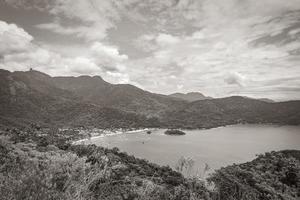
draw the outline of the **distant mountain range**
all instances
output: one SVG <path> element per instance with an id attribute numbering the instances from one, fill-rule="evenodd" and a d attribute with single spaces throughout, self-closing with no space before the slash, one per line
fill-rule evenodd
<path id="1" fill-rule="evenodd" d="M 206 96 L 199 92 L 191 92 L 187 93 L 175 93 L 168 95 L 168 96 L 183 100 L 190 102 L 196 101 L 200 100 L 213 99 L 212 97 Z M 270 103 L 274 103 L 275 101 L 271 99 L 265 98 L 259 98 L 256 100 L 258 100 Z M 249 98 L 250 97 L 242 96 L 245 98 Z M 250 98 L 253 99 L 255 98 Z"/>
<path id="2" fill-rule="evenodd" d="M 271 103 L 255 99 L 252 99 L 239 96 L 232 96 L 232 97 L 202 100 L 189 103 L 184 108 L 180 108 L 175 110 L 166 112 L 163 118 L 164 124 L 168 124 L 179 128 L 209 128 L 228 125 L 230 124 L 247 123 L 263 123 L 286 124 L 295 125 L 300 123 L 300 101 L 294 101 Z"/>
<path id="3" fill-rule="evenodd" d="M 168 95 L 168 96 L 184 100 L 190 102 L 196 101 L 199 100 L 212 99 L 212 97 L 208 97 L 203 95 L 202 93 L 198 92 L 190 92 L 185 94 L 183 93 L 175 93 Z"/>
<path id="4" fill-rule="evenodd" d="M 192 93 L 184 94 L 178 93 L 170 95 L 155 94 L 141 89 L 132 85 L 126 84 L 111 84 L 105 81 L 100 76 L 60 77 L 52 77 L 48 75 L 34 70 L 25 72 L 11 72 L 0 69 L 0 125 L 5 126 L 25 126 L 31 123 L 38 123 L 44 126 L 58 126 L 62 127 L 87 126 L 103 128 L 114 128 L 123 127 L 127 128 L 150 127 L 206 128 L 238 123 L 265 123 L 288 124 L 300 124 L 300 101 L 293 101 L 277 103 L 270 103 L 263 100 L 252 99 L 243 97 L 233 97 L 214 99 L 207 97 L 200 93 Z"/>

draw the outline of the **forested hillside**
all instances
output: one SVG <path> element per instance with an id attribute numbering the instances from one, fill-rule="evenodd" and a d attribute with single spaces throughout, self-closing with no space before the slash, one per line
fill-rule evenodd
<path id="1" fill-rule="evenodd" d="M 269 103 L 264 101 L 237 96 L 217 99 L 207 99 L 190 102 L 177 98 L 164 95 L 147 92 L 132 85 L 122 84 L 115 85 L 106 82 L 99 76 L 92 77 L 88 76 L 72 77 L 52 77 L 48 75 L 34 70 L 25 72 L 11 72 L 4 70 L 0 70 L 0 108 L 1 112 L 0 117 L 0 126 L 26 126 L 32 122 L 45 126 L 73 127 L 76 126 L 91 126 L 101 128 L 108 128 L 112 127 L 119 128 L 162 127 L 191 128 L 208 128 L 240 123 L 265 123 L 288 124 L 300 124 L 300 101 L 294 101 L 274 103 Z"/>
<path id="2" fill-rule="evenodd" d="M 300 101 L 292 101 L 286 102 L 270 103 L 258 100 L 246 98 L 238 96 L 232 96 L 234 97 L 197 101 L 193 102 L 180 109 L 166 112 L 163 123 L 173 127 L 196 128 L 209 128 L 228 125 L 230 124 L 245 123 L 270 123 L 285 125 L 283 124 L 295 125 L 300 124 Z"/>

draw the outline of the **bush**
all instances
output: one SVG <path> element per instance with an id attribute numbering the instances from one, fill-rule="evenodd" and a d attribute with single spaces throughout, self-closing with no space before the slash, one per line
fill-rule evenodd
<path id="1" fill-rule="evenodd" d="M 221 199 L 244 200 L 266 199 L 275 200 L 287 200 L 299 198 L 300 174 L 300 162 L 293 157 L 284 154 L 280 152 L 272 152 L 261 155 L 256 159 L 251 162 L 243 164 L 230 166 L 220 169 L 209 178 L 209 181 L 213 182 L 216 186 L 215 191 Z"/>

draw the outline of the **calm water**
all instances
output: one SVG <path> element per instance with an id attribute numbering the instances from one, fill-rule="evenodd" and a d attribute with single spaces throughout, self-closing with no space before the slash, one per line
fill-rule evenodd
<path id="1" fill-rule="evenodd" d="M 176 163 L 181 156 L 190 157 L 195 161 L 195 167 L 202 170 L 206 162 L 212 169 L 217 169 L 223 166 L 235 163 L 240 163 L 252 160 L 258 154 L 273 150 L 294 149 L 300 149 L 300 126 L 278 126 L 256 125 L 236 125 L 232 126 L 222 127 L 208 130 L 197 130 L 185 131 L 187 134 L 183 136 L 172 136 L 164 135 L 165 130 L 161 129 L 155 130 L 149 135 L 144 132 L 122 134 L 93 139 L 91 142 L 95 144 L 107 147 L 117 147 L 121 150 L 141 158 L 145 158 L 155 163 L 174 167 Z"/>

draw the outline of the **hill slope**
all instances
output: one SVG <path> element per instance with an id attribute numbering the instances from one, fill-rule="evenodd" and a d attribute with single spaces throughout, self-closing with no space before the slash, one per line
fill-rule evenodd
<path id="1" fill-rule="evenodd" d="M 294 101 L 274 103 L 268 103 L 263 101 L 236 96 L 224 98 L 207 100 L 196 101 L 186 105 L 185 107 L 171 112 L 166 112 L 164 118 L 164 123 L 172 127 L 183 128 L 208 128 L 240 123 L 265 123 L 288 124 L 295 125 L 300 123 L 300 101 Z"/>
<path id="2" fill-rule="evenodd" d="M 280 200 L 299 199 L 300 195 L 299 191 L 300 175 L 300 164 L 299 157 L 300 151 L 294 150 L 287 150 L 283 151 L 266 153 L 265 155 L 260 155 L 255 159 L 253 161 L 237 165 L 227 166 L 216 171 L 209 179 L 209 181 L 214 182 L 218 196 L 222 199 L 245 200 L 249 199 L 253 200 L 260 199 L 260 200 L 265 199 Z"/>
<path id="3" fill-rule="evenodd" d="M 116 85 L 108 83 L 98 76 L 94 77 L 84 76 L 78 77 L 55 77 L 53 78 L 55 86 L 59 88 L 64 89 L 71 91 L 78 96 L 82 98 L 82 100 L 90 102 L 99 105 L 118 109 L 129 112 L 133 112 L 144 115 L 152 117 L 157 117 L 163 112 L 167 110 L 173 109 L 184 104 L 182 100 L 177 99 L 163 95 L 151 93 L 143 90 L 132 85 L 126 84 L 116 84 Z"/>
<path id="4" fill-rule="evenodd" d="M 128 113 L 117 109 L 96 105 L 85 101 L 70 90 L 59 88 L 53 85 L 53 78 L 45 74 L 36 71 L 24 72 L 15 72 L 11 73 L 4 70 L 0 70 L 0 108 L 1 112 L 0 119 L 0 125 L 7 126 L 26 126 L 33 122 L 43 125 L 72 126 L 92 126 L 108 128 L 109 127 L 142 127 L 150 125 L 145 117 L 134 113 Z"/>
<path id="5" fill-rule="evenodd" d="M 99 76 L 92 77 L 88 76 L 72 77 L 52 77 L 48 75 L 37 71 L 21 72 L 11 72 L 4 70 L 0 70 L 0 124 L 10 126 L 26 125 L 32 122 L 36 122 L 45 125 L 70 126 L 122 127 L 166 127 L 189 128 L 208 128 L 239 123 L 265 123 L 288 124 L 300 124 L 300 101 L 294 101 L 274 103 L 270 103 L 259 100 L 237 96 L 217 99 L 208 99 L 190 102 L 169 96 L 147 92 L 132 85 L 124 84 L 119 84 L 115 85 L 106 82 Z"/>

